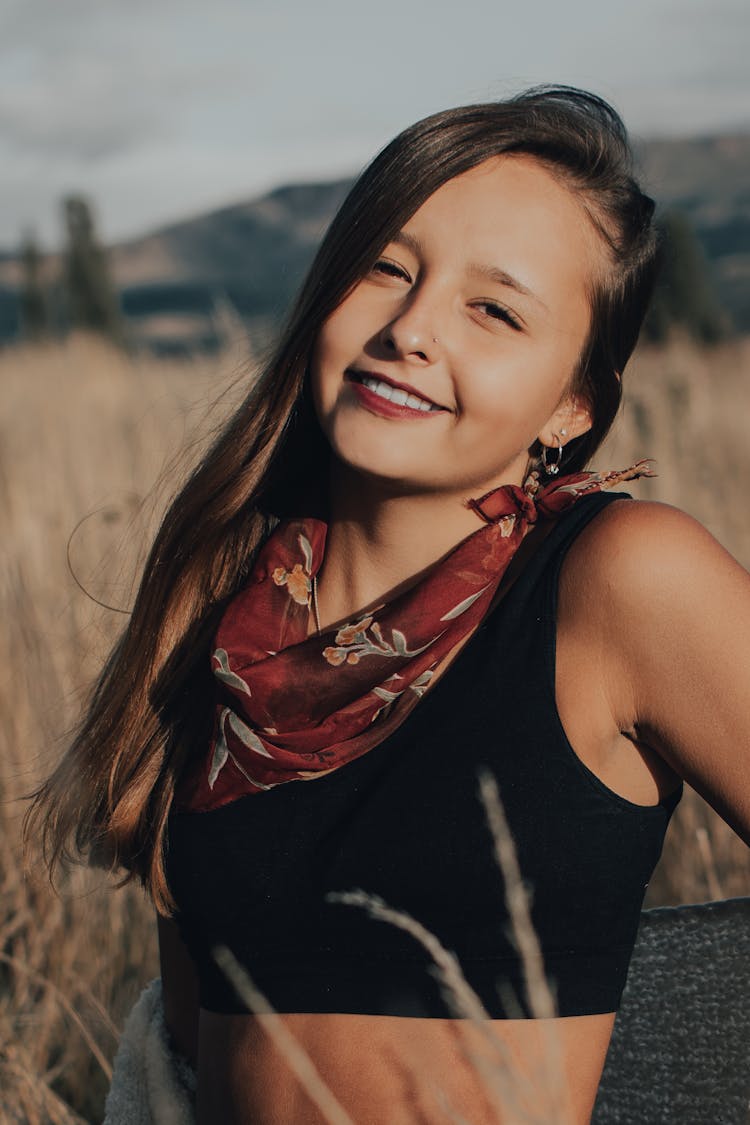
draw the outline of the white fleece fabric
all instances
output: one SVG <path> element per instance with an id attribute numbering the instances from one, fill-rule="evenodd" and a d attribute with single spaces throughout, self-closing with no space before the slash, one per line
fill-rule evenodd
<path id="1" fill-rule="evenodd" d="M 171 1049 L 164 1020 L 161 981 L 158 977 L 146 987 L 128 1016 L 114 1061 L 112 1081 L 105 1105 L 104 1125 L 195 1125 L 194 1108 L 196 1077 L 188 1062 Z"/>

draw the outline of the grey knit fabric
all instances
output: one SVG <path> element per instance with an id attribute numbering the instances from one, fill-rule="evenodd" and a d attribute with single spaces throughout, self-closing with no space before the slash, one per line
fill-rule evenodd
<path id="1" fill-rule="evenodd" d="M 592 1122 L 601 1125 L 748 1125 L 750 1098 L 750 897 L 710 903 L 644 911 L 621 1009 L 618 1015 Z"/>

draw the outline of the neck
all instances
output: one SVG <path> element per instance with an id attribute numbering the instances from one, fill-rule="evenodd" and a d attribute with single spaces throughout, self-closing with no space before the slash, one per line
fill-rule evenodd
<path id="1" fill-rule="evenodd" d="M 442 492 L 396 493 L 375 480 L 356 473 L 334 459 L 329 489 L 328 524 L 325 555 L 317 580 L 319 610 L 322 629 L 351 620 L 356 613 L 393 599 L 460 542 L 482 526 L 482 520 L 465 503 L 469 496 L 477 496 L 504 483 L 520 484 L 519 472 L 481 488 L 457 490 L 453 495 Z"/>

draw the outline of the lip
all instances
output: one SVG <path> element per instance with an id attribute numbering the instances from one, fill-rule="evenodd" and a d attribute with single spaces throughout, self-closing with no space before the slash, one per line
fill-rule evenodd
<path id="1" fill-rule="evenodd" d="M 400 382 L 377 371 L 363 370 L 351 368 L 345 372 L 345 378 L 366 393 L 374 397 L 372 392 L 370 392 L 358 381 L 365 377 L 377 379 L 395 388 L 418 397 L 436 407 L 442 412 L 448 409 L 430 398 L 422 391 L 409 384 Z M 416 410 L 410 407 L 399 407 L 395 409 L 406 410 L 412 415 L 417 413 L 426 414 L 427 412 Z M 388 404 L 388 400 L 380 399 L 381 402 Z M 438 412 L 432 410 L 433 414 Z"/>

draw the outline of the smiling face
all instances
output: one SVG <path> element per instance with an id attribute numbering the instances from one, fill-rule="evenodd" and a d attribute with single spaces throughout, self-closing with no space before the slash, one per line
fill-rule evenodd
<path id="1" fill-rule="evenodd" d="M 590 287 L 606 261 L 602 242 L 577 197 L 540 163 L 527 156 L 502 156 L 491 159 L 442 185 L 415 213 L 369 272 L 322 325 L 310 360 L 311 388 L 318 418 L 336 456 L 353 469 L 405 491 L 475 494 L 505 482 L 521 484 L 534 440 L 555 447 L 555 435 L 565 428 L 562 444 L 590 428 L 587 406 L 566 393 L 590 327 Z"/>

